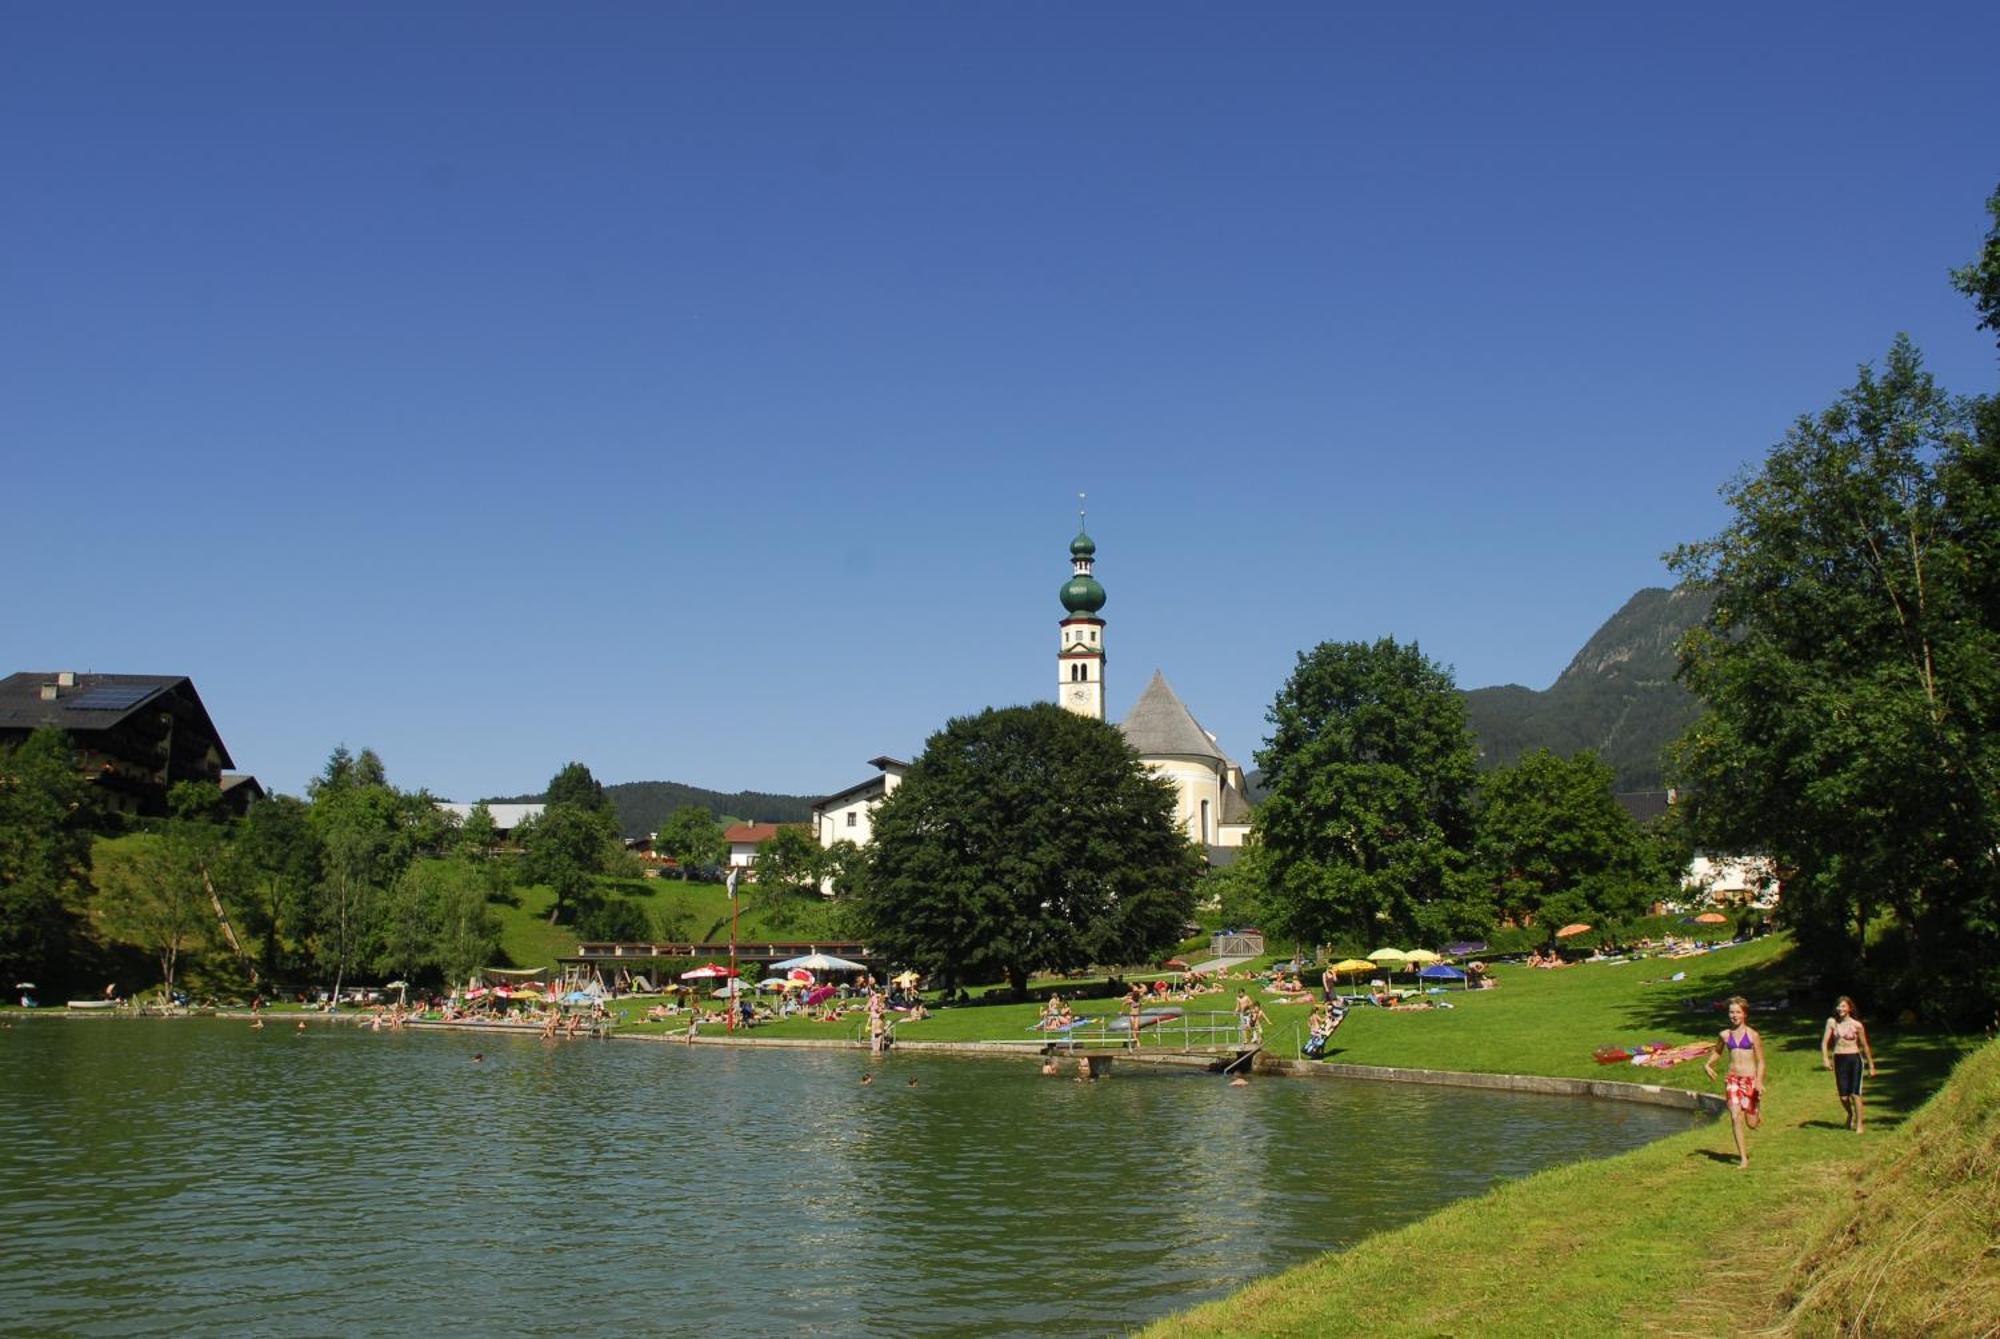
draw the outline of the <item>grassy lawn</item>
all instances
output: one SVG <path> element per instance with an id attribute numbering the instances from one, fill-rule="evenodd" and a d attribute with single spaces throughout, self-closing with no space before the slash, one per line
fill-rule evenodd
<path id="1" fill-rule="evenodd" d="M 1796 998 L 1787 976 L 1784 940 L 1771 939 L 1693 959 L 1575 967 L 1554 972 L 1501 969 L 1501 989 L 1469 994 L 1461 1009 L 1411 1014 L 1359 1011 L 1337 1035 L 1340 1062 L 1619 1078 L 1711 1089 L 1697 1060 L 1665 1071 L 1595 1064 L 1590 1053 L 1598 1044 L 1705 1039 L 1723 1025 L 1705 1001 L 1740 992 L 1754 1000 L 1792 1000 L 1751 1016 L 1765 1038 L 1768 1066 L 1765 1123 L 1752 1137 L 1750 1170 L 1736 1170 L 1728 1124 L 1719 1121 L 1611 1160 L 1553 1169 L 1252 1286 L 1231 1298 L 1162 1322 L 1148 1334 L 1485 1334 L 1738 1332 L 1751 1313 L 1778 1320 L 1772 1277 L 1785 1273 L 1838 1213 L 1853 1179 L 1898 1156 L 1911 1115 L 1977 1040 L 1903 1029 L 1887 1018 L 1869 1020 L 1881 1072 L 1869 1091 L 1869 1134 L 1848 1132 L 1817 1045 L 1829 1001 Z M 1686 980 L 1649 985 L 1671 970 L 1686 970 Z"/>

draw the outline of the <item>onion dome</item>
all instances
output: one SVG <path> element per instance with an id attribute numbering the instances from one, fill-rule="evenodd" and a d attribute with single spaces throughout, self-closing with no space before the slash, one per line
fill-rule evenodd
<path id="1" fill-rule="evenodd" d="M 1072 615 L 1094 615 L 1106 602 L 1106 591 L 1094 577 L 1079 574 L 1061 587 L 1060 598 L 1063 605 Z"/>

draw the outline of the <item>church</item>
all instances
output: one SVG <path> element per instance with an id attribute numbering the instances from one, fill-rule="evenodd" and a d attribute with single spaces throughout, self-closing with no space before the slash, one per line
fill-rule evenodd
<path id="1" fill-rule="evenodd" d="M 1172 781 L 1177 791 L 1177 817 L 1188 837 L 1208 850 L 1211 863 L 1228 863 L 1249 834 L 1250 806 L 1243 772 L 1177 696 L 1158 670 L 1118 727 L 1131 748 L 1151 771 Z M 1100 720 L 1106 719 L 1106 625 L 1101 613 L 1108 597 L 1094 574 L 1095 542 L 1081 529 L 1070 545 L 1071 578 L 1059 589 L 1064 613 L 1059 626 L 1057 700 L 1065 709 Z M 814 834 L 824 847 L 844 839 L 865 844 L 872 835 L 872 810 L 899 783 L 909 764 L 884 756 L 873 760 L 879 775 L 821 799 L 811 814 Z"/>
<path id="2" fill-rule="evenodd" d="M 1209 849 L 1240 847 L 1249 831 L 1250 807 L 1243 772 L 1173 691 L 1162 672 L 1156 670 L 1146 688 L 1118 726 L 1129 745 L 1148 768 L 1176 785 L 1178 818 L 1189 838 Z M 1093 574 L 1097 546 L 1082 529 L 1070 545 L 1072 575 L 1058 593 L 1065 612 L 1060 624 L 1058 660 L 1058 702 L 1067 709 L 1102 721 L 1106 716 L 1105 589 Z"/>

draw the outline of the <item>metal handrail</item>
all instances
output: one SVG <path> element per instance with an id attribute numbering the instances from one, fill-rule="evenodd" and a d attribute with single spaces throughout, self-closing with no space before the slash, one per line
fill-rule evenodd
<path id="1" fill-rule="evenodd" d="M 1129 1030 L 1112 1031 L 1112 1024 L 1128 1016 L 1122 1013 L 1085 1015 L 1065 1031 L 1043 1033 L 1043 1042 L 1048 1049 L 1069 1053 L 1092 1050 L 1185 1051 L 1231 1050 L 1260 1045 L 1257 1035 L 1245 1032 L 1241 1016 L 1231 1011 L 1184 1012 L 1177 1018 L 1160 1020 L 1140 1028 L 1136 1047 Z"/>

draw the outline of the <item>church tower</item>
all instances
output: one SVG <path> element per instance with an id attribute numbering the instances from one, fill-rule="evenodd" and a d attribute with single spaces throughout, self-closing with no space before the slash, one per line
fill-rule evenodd
<path id="1" fill-rule="evenodd" d="M 1106 719 L 1105 707 L 1103 621 L 1098 615 L 1107 597 L 1103 587 L 1092 575 L 1095 545 L 1083 528 L 1085 514 L 1080 512 L 1080 530 L 1070 547 L 1073 575 L 1059 592 L 1066 614 L 1060 625 L 1058 701 L 1065 709 L 1100 720 Z"/>

